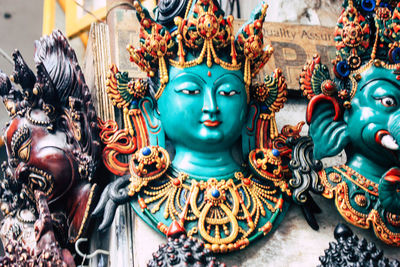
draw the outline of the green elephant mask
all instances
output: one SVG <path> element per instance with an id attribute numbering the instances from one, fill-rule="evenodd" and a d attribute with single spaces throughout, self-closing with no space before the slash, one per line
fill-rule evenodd
<path id="1" fill-rule="evenodd" d="M 304 94 L 309 100 L 307 111 L 307 121 L 310 125 L 309 132 L 314 144 L 313 157 L 318 160 L 337 155 L 344 150 L 348 159 L 344 165 L 326 168 L 318 172 L 322 195 L 328 198 L 334 198 L 338 210 L 347 221 L 361 228 L 373 228 L 377 236 L 390 245 L 400 246 L 400 194 L 397 189 L 400 184 L 399 154 L 400 134 L 400 54 L 398 28 L 400 24 L 400 4 L 382 0 L 378 5 L 373 1 L 344 1 L 345 8 L 340 17 L 335 32 L 337 55 L 333 70 L 335 78 L 331 79 L 328 67 L 322 64 L 318 55 L 305 66 L 300 78 L 300 84 Z"/>

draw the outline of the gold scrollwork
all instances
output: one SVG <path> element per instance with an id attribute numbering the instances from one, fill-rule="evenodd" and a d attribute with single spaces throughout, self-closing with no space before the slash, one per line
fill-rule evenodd
<path id="1" fill-rule="evenodd" d="M 162 207 L 165 219 L 179 220 L 183 225 L 186 221 L 197 222 L 197 227 L 193 225 L 191 229 L 186 229 L 190 235 L 196 234 L 209 243 L 210 249 L 220 252 L 233 249 L 241 244 L 245 244 L 248 236 L 254 232 L 261 218 L 267 216 L 267 210 L 274 213 L 281 209 L 283 204 L 283 199 L 276 197 L 278 193 L 276 189 L 255 178 L 251 175 L 245 177 L 242 172 L 237 172 L 233 178 L 219 181 L 213 178 L 206 181 L 197 181 L 189 178 L 188 174 L 180 173 L 177 177 L 166 174 L 158 178 L 156 186 L 152 186 L 151 180 L 139 191 L 144 194 L 144 205 L 151 204 L 150 210 L 152 214 L 157 213 Z M 181 196 L 185 197 L 186 201 L 182 201 Z"/>

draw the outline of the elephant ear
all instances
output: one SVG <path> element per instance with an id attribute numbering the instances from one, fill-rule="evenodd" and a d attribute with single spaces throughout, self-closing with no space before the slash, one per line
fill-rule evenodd
<path id="1" fill-rule="evenodd" d="M 314 144 L 314 157 L 318 160 L 323 158 L 338 155 L 345 147 L 349 141 L 349 137 L 347 133 L 347 125 L 343 119 L 341 106 L 338 101 L 333 95 L 336 91 L 336 85 L 334 81 L 330 79 L 330 75 L 327 67 L 320 63 L 320 56 L 316 55 L 312 61 L 307 63 L 300 76 L 300 87 L 304 94 L 310 101 L 307 108 L 307 122 L 310 126 L 309 133 L 313 140 Z"/>
<path id="2" fill-rule="evenodd" d="M 307 114 L 310 114 L 311 119 L 309 127 L 309 134 L 312 138 L 314 142 L 314 157 L 318 160 L 327 157 L 335 156 L 341 152 L 350 141 L 347 131 L 347 125 L 336 110 L 341 107 L 336 107 L 337 103 L 335 99 L 327 97 L 325 98 L 318 97 L 323 95 L 313 97 L 307 108 Z"/>

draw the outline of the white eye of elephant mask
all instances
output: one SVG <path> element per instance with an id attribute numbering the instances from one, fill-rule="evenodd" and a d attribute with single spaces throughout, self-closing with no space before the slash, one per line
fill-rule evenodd
<path id="1" fill-rule="evenodd" d="M 388 97 L 383 97 L 378 100 L 381 102 L 382 106 L 383 105 L 386 107 L 393 107 L 397 105 L 396 101 L 393 97 L 387 96 Z"/>

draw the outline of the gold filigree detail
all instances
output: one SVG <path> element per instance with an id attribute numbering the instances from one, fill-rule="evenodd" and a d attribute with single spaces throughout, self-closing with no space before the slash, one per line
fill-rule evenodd
<path id="1" fill-rule="evenodd" d="M 284 203 L 283 199 L 279 192 L 271 186 L 266 185 L 252 176 L 245 176 L 240 172 L 236 172 L 234 178 L 220 181 L 213 178 L 206 181 L 191 180 L 187 174 L 181 173 L 176 177 L 167 174 L 157 180 L 156 186 L 152 186 L 150 182 L 142 187 L 141 191 L 143 198 L 140 206 L 144 209 L 150 208 L 150 212 L 154 214 L 163 208 L 164 218 L 181 221 L 182 225 L 186 222 L 197 222 L 197 226 L 187 230 L 191 236 L 198 235 L 208 243 L 210 249 L 216 252 L 224 252 L 239 249 L 249 243 L 247 238 L 254 232 L 261 218 L 267 216 L 267 209 L 271 214 L 280 213 Z M 273 225 L 273 220 L 268 222 L 261 231 L 266 234 L 268 225 Z M 182 195 L 185 196 L 186 201 L 181 200 Z M 146 206 L 152 203 L 151 207 Z M 200 203 L 199 199 L 204 199 Z"/>
<path id="2" fill-rule="evenodd" d="M 342 176 L 339 174 L 335 172 L 331 172 L 331 174 L 330 172 L 328 176 L 329 180 L 330 180 L 335 183 L 340 183 L 342 180 Z"/>
<path id="3" fill-rule="evenodd" d="M 150 147 L 145 147 L 135 153 L 130 160 L 129 164 L 129 168 L 131 176 L 130 181 L 129 190 L 128 194 L 132 196 L 137 192 L 139 192 L 142 187 L 147 185 L 149 181 L 155 180 L 161 177 L 165 173 L 169 166 L 170 162 L 169 154 L 164 148 L 157 146 L 148 146 Z"/>
<path id="4" fill-rule="evenodd" d="M 325 170 L 323 170 L 319 172 L 319 176 L 321 183 L 323 186 L 324 190 L 322 194 L 325 198 L 332 199 L 334 196 L 334 188 L 335 188 L 329 181 Z"/>
<path id="5" fill-rule="evenodd" d="M 375 196 L 379 196 L 378 188 L 378 184 L 375 183 L 360 174 L 346 165 L 343 165 L 339 167 L 333 167 L 333 169 L 350 181 L 358 186 L 365 191 Z M 345 172 L 342 170 L 341 169 L 345 169 Z"/>
<path id="6" fill-rule="evenodd" d="M 352 207 L 350 201 L 349 202 L 348 187 L 346 183 L 347 182 L 341 182 L 336 186 L 335 190 L 336 194 L 335 203 L 337 208 L 339 212 L 345 220 L 354 225 L 361 228 L 368 229 L 370 226 L 369 222 L 367 221 L 368 215 L 365 214 L 357 211 Z"/>
<path id="7" fill-rule="evenodd" d="M 373 228 L 376 235 L 379 238 L 387 244 L 395 246 L 400 246 L 400 233 L 395 233 L 388 229 L 388 227 L 386 226 L 378 212 L 379 211 L 373 210 L 372 210 L 369 215 L 368 220 L 372 222 Z"/>
<path id="8" fill-rule="evenodd" d="M 366 207 L 367 203 L 367 200 L 365 196 L 366 195 L 358 194 L 354 197 L 354 200 L 358 206 L 362 207 Z"/>

